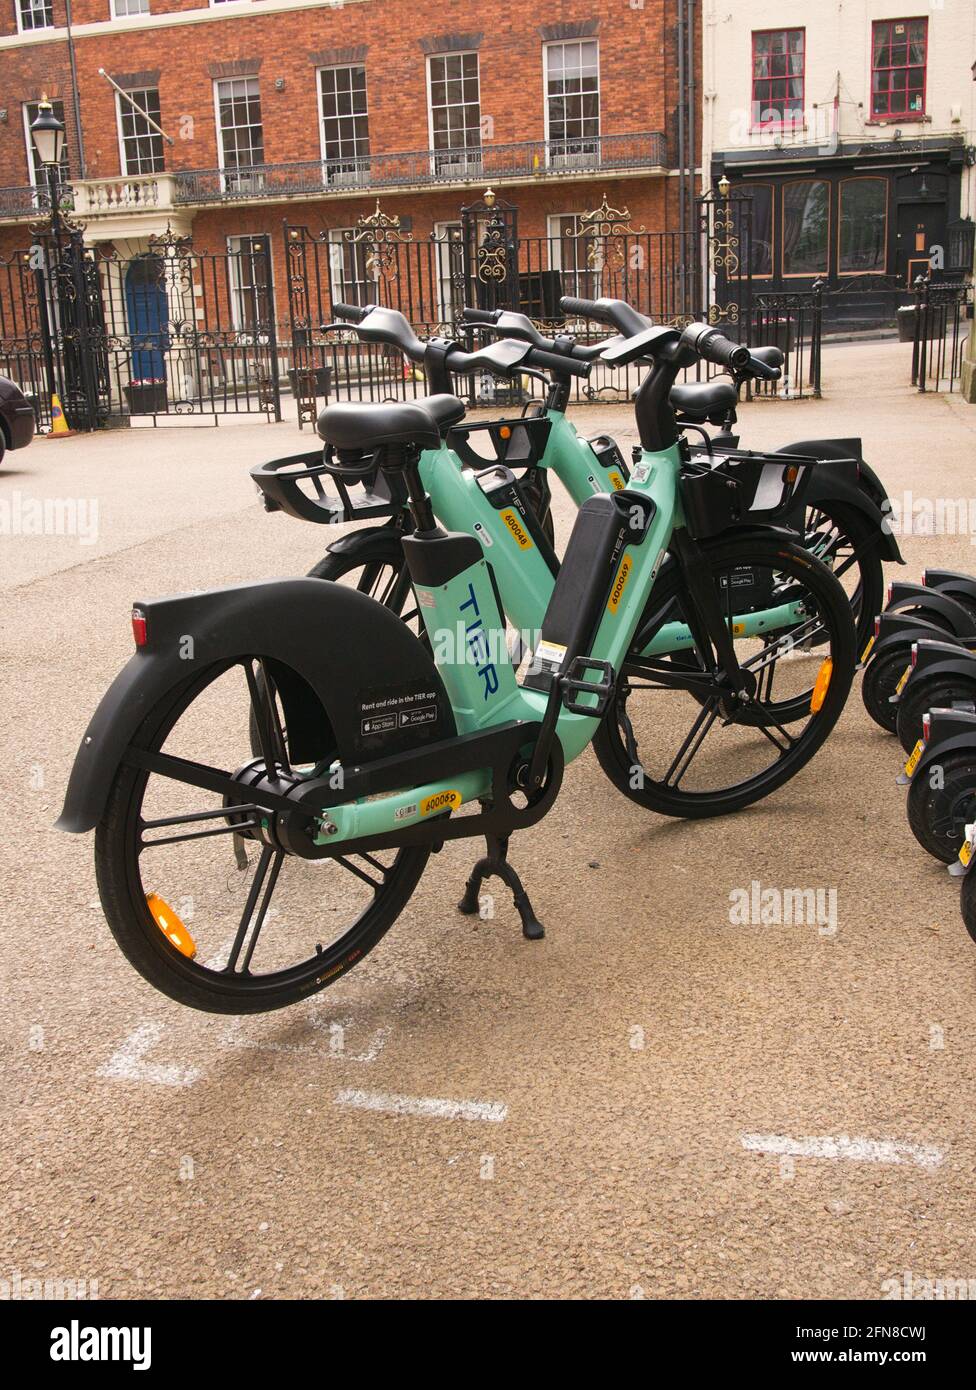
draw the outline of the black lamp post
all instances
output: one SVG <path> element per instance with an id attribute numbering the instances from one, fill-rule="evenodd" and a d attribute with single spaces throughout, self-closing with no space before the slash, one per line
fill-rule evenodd
<path id="1" fill-rule="evenodd" d="M 80 227 L 63 215 L 63 199 L 73 191 L 62 179 L 61 174 L 66 135 L 65 126 L 57 117 L 49 100 L 43 95 L 35 118 L 29 126 L 39 161 L 45 171 L 50 215 L 51 253 L 48 258 L 50 310 L 44 304 L 49 340 L 57 333 L 58 354 L 63 364 L 64 408 L 70 424 L 91 414 L 94 391 L 91 369 L 83 333 L 86 311 L 84 266 Z M 45 286 L 41 275 L 39 281 L 40 298 L 43 304 Z"/>
<path id="2" fill-rule="evenodd" d="M 38 157 L 46 175 L 53 231 L 57 241 L 61 230 L 61 165 L 66 137 L 65 125 L 54 114 L 53 106 L 46 97 L 42 97 L 36 118 L 31 122 L 30 129 Z"/>

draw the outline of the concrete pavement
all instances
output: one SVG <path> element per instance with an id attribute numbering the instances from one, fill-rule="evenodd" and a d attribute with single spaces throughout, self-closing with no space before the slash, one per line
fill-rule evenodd
<path id="1" fill-rule="evenodd" d="M 261 511 L 246 473 L 249 463 L 309 446 L 291 424 L 199 431 L 143 431 L 36 444 L 0 471 L 0 501 L 95 500 L 98 523 L 90 545 L 77 535 L 2 535 L 5 752 L 0 760 L 4 1138 L 0 1150 L 0 1278 L 96 1279 L 101 1297 L 880 1297 L 889 1278 L 976 1278 L 974 1095 L 976 952 L 958 917 L 958 890 L 912 838 L 905 820 L 897 745 L 866 718 L 856 689 L 829 744 L 797 779 L 758 807 L 719 822 L 672 822 L 646 814 L 614 792 L 589 753 L 571 767 L 555 811 L 511 847 L 548 935 L 526 944 L 506 900 L 488 922 L 454 910 L 475 846 L 456 842 L 435 858 L 399 922 L 362 966 L 306 1005 L 240 1022 L 195 1014 L 155 994 L 121 958 L 98 909 L 90 842 L 51 829 L 79 736 L 95 703 L 132 648 L 127 614 L 134 598 L 307 570 L 328 543 L 324 531 Z M 976 496 L 976 408 L 907 388 L 910 346 L 889 343 L 829 348 L 823 401 L 756 402 L 741 409 L 743 439 L 757 445 L 856 433 L 891 492 L 935 499 Z M 729 907 L 753 886 L 833 891 L 837 927 L 737 924 Z M 908 536 L 906 577 L 936 562 L 976 572 L 972 535 Z M 627 407 L 579 409 L 579 427 L 635 439 Z M 556 535 L 567 536 L 572 510 L 559 502 Z"/>

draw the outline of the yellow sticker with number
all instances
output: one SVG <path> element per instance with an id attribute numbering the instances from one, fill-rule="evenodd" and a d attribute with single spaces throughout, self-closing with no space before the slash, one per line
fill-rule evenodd
<path id="1" fill-rule="evenodd" d="M 924 742 L 920 739 L 916 743 L 914 748 L 905 765 L 905 772 L 908 777 L 912 776 L 919 763 L 924 747 Z"/>
<path id="2" fill-rule="evenodd" d="M 607 475 L 614 491 L 624 490 L 625 483 L 621 475 L 617 471 L 612 471 Z"/>
<path id="3" fill-rule="evenodd" d="M 503 521 L 521 549 L 532 548 L 533 543 L 516 515 L 515 511 L 509 508 L 502 510 L 500 514 Z"/>
<path id="4" fill-rule="evenodd" d="M 912 668 L 911 664 L 909 664 L 904 671 L 897 684 L 895 690 L 895 695 L 901 695 L 902 692 L 910 676 Z"/>

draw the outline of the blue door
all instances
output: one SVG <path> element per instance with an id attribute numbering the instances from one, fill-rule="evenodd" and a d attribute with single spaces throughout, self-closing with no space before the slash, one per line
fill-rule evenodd
<path id="1" fill-rule="evenodd" d="M 168 319 L 167 298 L 163 282 L 163 263 L 160 257 L 151 253 L 133 260 L 126 274 L 125 287 L 128 326 L 131 345 L 131 376 L 134 382 L 165 382 L 166 370 L 164 353 L 168 344 L 166 329 Z"/>

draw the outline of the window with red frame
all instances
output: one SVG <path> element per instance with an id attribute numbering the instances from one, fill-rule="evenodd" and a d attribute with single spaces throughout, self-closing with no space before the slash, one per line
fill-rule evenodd
<path id="1" fill-rule="evenodd" d="M 924 113 L 927 51 L 927 18 L 890 21 L 877 21 L 873 24 L 872 43 L 872 117 L 920 116 Z"/>
<path id="2" fill-rule="evenodd" d="M 786 127 L 802 124 L 803 112 L 805 56 L 805 31 L 801 29 L 758 31 L 753 33 L 752 102 L 752 123 L 754 127 Z"/>

